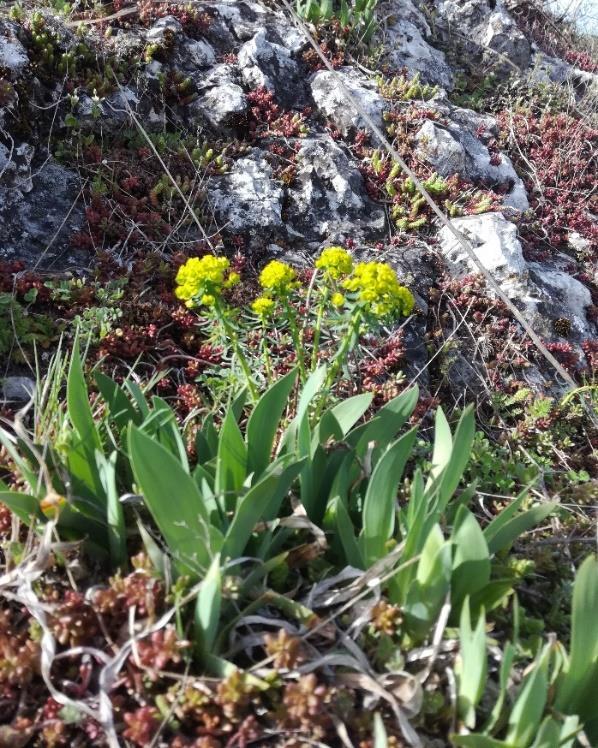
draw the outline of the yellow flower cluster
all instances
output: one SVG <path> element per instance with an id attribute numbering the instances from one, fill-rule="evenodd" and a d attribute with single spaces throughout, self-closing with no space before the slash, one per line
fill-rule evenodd
<path id="1" fill-rule="evenodd" d="M 337 308 L 344 306 L 345 302 L 345 298 L 343 294 L 339 292 L 335 292 L 337 293 L 332 294 L 331 301 L 332 305 Z"/>
<path id="2" fill-rule="evenodd" d="M 410 291 L 399 283 L 396 273 L 387 263 L 374 262 L 358 263 L 355 269 L 353 275 L 343 283 L 345 289 L 358 295 L 358 301 L 363 304 L 370 313 L 379 318 L 402 315 L 408 316 L 414 308 L 414 298 Z"/>
<path id="3" fill-rule="evenodd" d="M 334 280 L 338 280 L 342 277 L 351 274 L 353 267 L 353 263 L 351 255 L 343 248 L 339 246 L 333 246 L 323 250 L 320 256 L 315 263 L 316 268 L 323 270 L 325 276 Z"/>
<path id="4" fill-rule="evenodd" d="M 223 290 L 235 285 L 241 280 L 237 272 L 229 272 L 230 264 L 228 259 L 211 255 L 207 255 L 201 258 L 189 258 L 179 269 L 176 276 L 176 285 L 175 294 L 177 298 L 185 302 L 189 308 L 199 303 L 206 306 L 213 306 Z"/>
<path id="5" fill-rule="evenodd" d="M 262 288 L 271 295 L 276 296 L 286 296 L 296 285 L 296 274 L 295 270 L 285 263 L 277 260 L 272 260 L 266 265 L 261 272 L 259 277 L 259 281 Z"/>
<path id="6" fill-rule="evenodd" d="M 262 319 L 266 319 L 271 316 L 275 306 L 275 301 L 265 296 L 261 296 L 254 300 L 251 306 L 253 312 Z"/>

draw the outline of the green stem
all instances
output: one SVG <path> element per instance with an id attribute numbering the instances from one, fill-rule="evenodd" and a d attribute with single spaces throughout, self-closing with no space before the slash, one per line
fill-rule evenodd
<path id="1" fill-rule="evenodd" d="M 262 321 L 262 331 L 263 335 L 262 340 L 262 349 L 264 357 L 266 373 L 267 380 L 269 385 L 272 383 L 272 374 L 271 361 L 267 339 L 267 334 L 265 321 Z"/>
<path id="2" fill-rule="evenodd" d="M 311 360 L 311 371 L 314 371 L 317 365 L 322 322 L 326 304 L 328 300 L 329 292 L 328 286 L 326 287 L 322 295 L 321 301 L 319 306 L 314 330 L 313 345 Z"/>
<path id="3" fill-rule="evenodd" d="M 296 317 L 287 299 L 285 299 L 283 303 L 289 326 L 293 343 L 295 347 L 301 382 L 305 382 L 306 378 L 303 344 L 302 337 L 297 325 Z"/>
<path id="4" fill-rule="evenodd" d="M 353 313 L 350 323 L 337 353 L 328 372 L 326 383 L 326 387 L 330 388 L 333 384 L 343 364 L 346 360 L 350 351 L 354 345 L 354 342 L 358 335 L 359 329 L 362 319 L 362 310 L 358 307 Z"/>
<path id="5" fill-rule="evenodd" d="M 233 351 L 240 364 L 246 379 L 251 396 L 254 400 L 258 400 L 259 394 L 252 378 L 252 373 L 246 358 L 242 351 L 236 331 L 226 318 L 225 314 L 217 302 L 215 309 L 218 317 L 223 327 L 226 334 L 230 339 Z"/>

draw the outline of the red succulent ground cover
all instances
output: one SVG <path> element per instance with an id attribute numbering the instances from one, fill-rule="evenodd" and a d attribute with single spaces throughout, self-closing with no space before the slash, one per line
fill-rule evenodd
<path id="1" fill-rule="evenodd" d="M 532 222 L 526 226 L 528 243 L 559 249 L 567 245 L 570 232 L 576 231 L 594 247 L 598 245 L 598 223 L 596 219 L 598 200 L 595 191 L 595 182 L 598 165 L 598 130 L 581 120 L 563 112 L 557 114 L 545 113 L 502 111 L 498 117 L 504 143 L 525 181 L 533 214 Z"/>

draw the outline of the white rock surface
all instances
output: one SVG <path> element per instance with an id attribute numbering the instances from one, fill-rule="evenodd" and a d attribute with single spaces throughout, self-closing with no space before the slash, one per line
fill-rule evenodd
<path id="1" fill-rule="evenodd" d="M 148 42 L 157 43 L 161 43 L 172 37 L 179 38 L 183 35 L 183 29 L 181 23 L 173 16 L 169 15 L 158 19 L 146 33 L 146 38 Z"/>
<path id="2" fill-rule="evenodd" d="M 0 21 L 0 69 L 5 69 L 14 81 L 21 76 L 29 62 L 27 53 L 23 45 L 17 37 L 16 32 L 17 26 L 12 23 Z"/>
<path id="3" fill-rule="evenodd" d="M 508 73 L 513 73 L 513 68 L 527 69 L 531 59 L 531 48 L 529 42 L 521 31 L 501 0 L 437 0 L 436 7 L 438 13 L 437 22 L 442 28 L 447 41 L 453 35 L 457 34 L 460 43 L 472 56 L 476 55 L 495 69 L 502 69 Z"/>
<path id="4" fill-rule="evenodd" d="M 385 60 L 397 69 L 406 67 L 411 74 L 419 73 L 425 82 L 439 85 L 449 90 L 453 87 L 453 74 L 442 51 L 434 47 L 427 41 L 431 36 L 431 30 L 422 12 L 409 0 L 388 0 L 378 6 L 379 17 L 385 20 L 376 36 L 376 41 L 385 46 Z"/>
<path id="5" fill-rule="evenodd" d="M 269 40 L 265 30 L 261 29 L 253 38 L 242 46 L 238 54 L 238 63 L 245 84 L 253 88 L 263 87 L 275 92 L 283 99 L 288 99 L 288 95 L 296 83 L 299 76 L 299 69 L 297 63 L 292 59 L 288 49 Z"/>
<path id="6" fill-rule="evenodd" d="M 563 270 L 541 263 L 529 263 L 524 259 L 515 224 L 508 221 L 500 213 L 488 213 L 478 216 L 468 216 L 452 220 L 454 227 L 465 235 L 482 265 L 491 272 L 505 294 L 514 301 L 537 332 L 547 337 L 552 337 L 554 333 L 553 322 L 561 317 L 571 321 L 573 338 L 583 339 L 592 334 L 585 312 L 592 302 L 590 291 L 578 280 Z M 446 226 L 439 233 L 440 245 L 451 273 L 458 277 L 467 273 L 480 272 L 465 250 Z M 492 289 L 488 287 L 488 293 L 492 295 Z"/>
<path id="7" fill-rule="evenodd" d="M 561 59 L 548 56 L 537 50 L 533 57 L 529 77 L 533 82 L 546 84 L 556 83 L 564 85 L 571 84 L 578 95 L 590 94 L 598 97 L 598 75 L 580 69 Z"/>
<path id="8" fill-rule="evenodd" d="M 577 279 L 564 272 L 539 263 L 529 263 L 529 269 L 532 280 L 540 291 L 538 306 L 538 325 L 542 325 L 543 319 L 547 316 L 552 319 L 563 317 L 567 318 L 571 323 L 574 331 L 584 338 L 591 335 L 590 327 L 587 320 L 586 312 L 592 301 L 590 290 Z"/>
<path id="9" fill-rule="evenodd" d="M 454 227 L 468 238 L 478 259 L 486 269 L 502 278 L 521 275 L 526 271 L 527 267 L 517 233 L 517 226 L 505 219 L 501 213 L 486 213 L 481 215 L 467 216 L 452 220 Z M 450 266 L 457 272 L 479 272 L 467 253 L 447 227 L 443 227 L 439 233 L 439 239 L 442 250 Z"/>
<path id="10" fill-rule="evenodd" d="M 416 135 L 419 157 L 428 162 L 442 176 L 447 177 L 456 173 L 475 184 L 481 186 L 496 186 L 510 190 L 503 200 L 504 204 L 519 211 L 524 211 L 530 208 L 524 184 L 517 174 L 509 157 L 502 152 L 499 156 L 499 163 L 493 164 L 491 155 L 487 147 L 467 129 L 455 127 L 447 127 L 427 119 Z"/>
<path id="11" fill-rule="evenodd" d="M 316 72 L 311 81 L 311 93 L 318 110 L 322 115 L 331 119 L 341 132 L 346 134 L 353 128 L 360 129 L 367 128 L 367 124 L 363 118 L 347 100 L 346 95 L 340 86 L 335 75 L 325 70 Z M 362 74 L 352 67 L 345 67 L 335 72 L 341 76 L 344 85 L 378 127 L 382 127 L 382 115 L 385 105 L 385 101 L 378 91 L 377 87 Z"/>
<path id="12" fill-rule="evenodd" d="M 226 224 L 227 231 L 235 233 L 258 230 L 265 233 L 282 226 L 281 212 L 282 208 L 283 190 L 272 180 L 272 169 L 263 158 L 256 156 L 237 160 L 229 174 L 213 180 L 208 189 L 209 198 L 220 224 Z"/>
<path id="13" fill-rule="evenodd" d="M 297 176 L 289 192 L 291 198 L 290 223 L 300 235 L 312 240 L 328 237 L 337 237 L 350 226 L 354 234 L 370 231 L 382 231 L 386 223 L 382 207 L 371 202 L 364 194 L 362 177 L 355 165 L 350 161 L 345 152 L 330 137 L 305 139 L 297 156 Z"/>
<path id="14" fill-rule="evenodd" d="M 212 88 L 203 96 L 192 104 L 191 108 L 200 111 L 214 127 L 226 126 L 231 123 L 235 115 L 239 115 L 246 111 L 247 107 L 247 100 L 243 90 L 240 86 L 230 82 Z"/>
<path id="15" fill-rule="evenodd" d="M 216 61 L 216 54 L 212 46 L 204 40 L 187 40 L 184 46 L 187 58 L 187 62 L 201 68 L 213 65 Z"/>

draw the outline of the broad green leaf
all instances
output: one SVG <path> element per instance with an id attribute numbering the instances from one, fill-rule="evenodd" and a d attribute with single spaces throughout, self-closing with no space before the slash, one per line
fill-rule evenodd
<path id="1" fill-rule="evenodd" d="M 418 563 L 416 576 L 409 589 L 405 606 L 405 618 L 408 629 L 415 638 L 422 639 L 428 634 L 431 627 L 436 620 L 450 587 L 450 582 L 452 562 L 450 542 L 444 540 L 440 526 L 435 524 L 428 536 L 422 550 L 420 559 Z"/>
<path id="2" fill-rule="evenodd" d="M 295 447 L 298 437 L 298 431 L 303 427 L 304 431 L 307 419 L 309 407 L 315 396 L 320 393 L 325 382 L 327 374 L 327 369 L 325 365 L 320 365 L 315 371 L 311 373 L 303 386 L 297 407 L 297 411 L 295 416 L 285 431 L 282 437 L 280 451 L 284 449 L 291 452 Z"/>
<path id="3" fill-rule="evenodd" d="M 124 568 L 127 562 L 126 529 L 124 514 L 116 484 L 116 467 L 117 453 L 113 452 L 108 459 L 102 454 L 96 451 L 96 459 L 101 479 L 107 498 L 107 511 L 108 541 L 112 566 Z"/>
<path id="4" fill-rule="evenodd" d="M 346 563 L 349 565 L 359 569 L 364 568 L 365 564 L 356 538 L 354 528 L 346 508 L 341 498 L 337 496 L 332 501 L 329 510 L 331 514 L 335 519 L 336 531 L 340 540 L 345 556 Z"/>
<path id="5" fill-rule="evenodd" d="M 330 409 L 330 413 L 334 416 L 341 429 L 343 437 L 350 431 L 358 420 L 362 417 L 369 407 L 373 398 L 373 393 L 365 393 L 345 399 Z"/>
<path id="6" fill-rule="evenodd" d="M 428 481 L 426 487 L 426 492 L 438 481 L 446 468 L 449 464 L 452 454 L 453 448 L 453 440 L 450 427 L 442 409 L 439 407 L 436 412 L 435 425 L 435 433 L 432 460 L 432 464 Z"/>
<path id="7" fill-rule="evenodd" d="M 579 729 L 579 720 L 576 716 L 568 717 L 561 723 L 551 716 L 547 716 L 541 724 L 537 736 L 530 748 L 572 748 L 575 741 L 575 736 Z"/>
<path id="8" fill-rule="evenodd" d="M 67 383 L 67 402 L 69 418 L 77 431 L 85 448 L 93 454 L 94 449 L 101 450 L 102 446 L 89 403 L 89 396 L 83 373 L 78 337 L 74 341 Z"/>
<path id="9" fill-rule="evenodd" d="M 98 371 L 94 372 L 94 379 L 99 390 L 108 407 L 110 416 L 115 423 L 120 432 L 126 427 L 129 422 L 139 425 L 141 421 L 140 415 L 131 403 L 124 390 L 115 382 L 109 377 Z"/>
<path id="10" fill-rule="evenodd" d="M 386 543 L 393 536 L 395 522 L 397 493 L 405 465 L 410 456 L 418 430 L 414 428 L 398 439 L 382 456 L 374 469 L 369 481 L 364 500 L 363 515 L 363 528 L 360 540 L 365 562 L 368 566 L 382 558 L 386 552 Z"/>
<path id="11" fill-rule="evenodd" d="M 569 714 L 578 714 L 583 721 L 596 718 L 596 694 L 598 694 L 598 638 L 596 627 L 598 620 L 598 556 L 590 555 L 583 562 L 577 572 L 573 588 L 570 656 L 568 666 L 560 681 L 557 696 L 557 707 L 562 711 Z"/>
<path id="12" fill-rule="evenodd" d="M 511 519 L 517 515 L 524 501 L 528 494 L 528 489 L 527 487 L 520 492 L 518 496 L 487 525 L 484 530 L 484 536 L 489 544 L 498 531 L 502 529 Z"/>
<path id="13" fill-rule="evenodd" d="M 298 461 L 291 455 L 286 455 L 273 463 L 260 481 L 250 488 L 240 500 L 231 523 L 225 536 L 222 554 L 224 559 L 235 559 L 242 555 L 257 523 L 266 515 L 270 515 L 273 510 L 277 513 L 280 504 L 303 466 L 302 461 Z"/>
<path id="14" fill-rule="evenodd" d="M 320 12 L 319 14 L 322 19 L 327 20 L 333 17 L 333 11 L 332 0 L 321 0 L 320 5 Z"/>
<path id="15" fill-rule="evenodd" d="M 507 551 L 516 539 L 529 530 L 540 523 L 553 512 L 557 507 L 557 502 L 551 502 L 535 506 L 530 509 L 515 516 L 502 525 L 499 530 L 493 533 L 491 538 L 488 542 L 489 551 L 493 555 L 501 551 Z M 491 526 L 489 525 L 486 530 Z"/>
<path id="16" fill-rule="evenodd" d="M 0 493 L 0 502 L 4 504 L 23 522 L 28 526 L 32 524 L 32 520 L 37 520 L 45 522 L 45 518 L 40 508 L 39 500 L 33 496 L 15 491 L 3 490 Z"/>
<path id="17" fill-rule="evenodd" d="M 341 0 L 340 13 L 340 22 L 342 27 L 345 27 L 349 25 L 349 8 L 347 0 Z"/>
<path id="18" fill-rule="evenodd" d="M 248 456 L 247 467 L 247 472 L 254 474 L 255 478 L 259 478 L 270 462 L 276 434 L 283 414 L 286 408 L 297 377 L 297 370 L 294 369 L 279 380 L 264 393 L 253 410 L 248 420 L 246 432 L 246 439 Z"/>
<path id="19" fill-rule="evenodd" d="M 167 554 L 163 552 L 152 536 L 147 530 L 138 516 L 137 518 L 137 526 L 146 552 L 150 560 L 152 565 L 162 579 L 170 579 L 170 560 Z"/>
<path id="20" fill-rule="evenodd" d="M 484 729 L 485 734 L 493 731 L 501 716 L 506 699 L 510 675 L 516 652 L 516 648 L 509 642 L 507 642 L 502 653 L 502 660 L 499 673 L 499 690 L 498 697 L 494 705 Z"/>
<path id="21" fill-rule="evenodd" d="M 0 427 L 0 444 L 2 444 L 17 467 L 20 474 L 26 481 L 31 491 L 39 494 L 39 501 L 45 496 L 45 486 L 41 476 L 41 471 L 32 468 L 28 460 L 24 458 L 17 446 L 14 437 Z"/>
<path id="22" fill-rule="evenodd" d="M 419 393 L 419 388 L 415 386 L 405 391 L 385 405 L 377 412 L 376 417 L 364 424 L 354 427 L 347 435 L 345 441 L 351 446 L 355 447 L 356 452 L 361 458 L 371 442 L 379 443 L 385 446 L 393 441 L 398 432 L 411 416 L 417 404 Z"/>
<path id="23" fill-rule="evenodd" d="M 143 419 L 147 418 L 150 414 L 149 406 L 148 406 L 146 398 L 140 386 L 130 378 L 125 380 L 124 384 L 133 398 Z"/>
<path id="24" fill-rule="evenodd" d="M 67 382 L 67 405 L 69 418 L 76 432 L 77 438 L 73 438 L 68 450 L 67 463 L 74 492 L 83 495 L 105 510 L 107 500 L 95 461 L 95 450 L 102 451 L 102 446 L 89 403 L 89 396 L 83 373 L 78 338 L 76 338 L 73 347 Z"/>
<path id="25" fill-rule="evenodd" d="M 513 707 L 509 715 L 506 741 L 520 748 L 528 748 L 536 734 L 545 709 L 548 692 L 548 667 L 550 652 L 550 644 L 546 646 L 535 663 L 533 669 L 526 677 L 518 693 Z"/>
<path id="26" fill-rule="evenodd" d="M 218 631 L 220 620 L 220 613 L 222 597 L 221 593 L 222 581 L 220 562 L 220 557 L 218 553 L 214 558 L 206 575 L 201 584 L 195 605 L 195 625 L 194 632 L 196 649 L 201 658 L 208 654 L 213 654 L 212 650 Z"/>
<path id="27" fill-rule="evenodd" d="M 198 462 L 203 465 L 216 457 L 218 450 L 218 433 L 214 425 L 213 417 L 209 415 L 205 420 L 197 432 L 195 445 L 196 447 Z"/>
<path id="28" fill-rule="evenodd" d="M 237 423 L 231 410 L 229 408 L 223 422 L 220 433 L 217 461 L 215 488 L 215 493 L 224 496 L 238 493 L 241 489 L 247 475 L 247 450 Z M 234 495 L 230 502 L 226 501 L 226 506 L 234 507 Z"/>
<path id="29" fill-rule="evenodd" d="M 475 615 L 482 606 L 488 612 L 494 609 L 503 603 L 513 590 L 513 579 L 504 578 L 506 579 L 495 579 L 490 581 L 480 590 L 471 596 L 470 600 L 471 608 Z"/>
<path id="30" fill-rule="evenodd" d="M 405 565 L 391 581 L 393 588 L 393 602 L 403 605 L 405 603 L 410 586 L 417 572 L 417 567 L 416 563 L 404 564 L 419 554 L 425 542 L 426 538 L 424 531 L 426 515 L 426 504 L 424 492 L 424 485 L 421 471 L 418 467 L 415 472 L 411 485 L 411 495 L 406 509 L 402 508 L 399 514 L 402 523 L 401 530 L 404 546 L 401 562 Z"/>
<path id="31" fill-rule="evenodd" d="M 247 401 L 248 391 L 247 387 L 245 387 L 235 396 L 230 405 L 230 409 L 237 423 L 241 417 L 244 408 Z"/>
<path id="32" fill-rule="evenodd" d="M 176 457 L 187 473 L 189 469 L 186 446 L 179 430 L 175 413 L 173 410 L 163 398 L 154 395 L 152 402 L 155 414 L 161 413 L 162 417 L 160 420 L 161 425 L 157 430 L 156 434 L 158 441 Z"/>
<path id="33" fill-rule="evenodd" d="M 461 506 L 457 513 L 452 534 L 453 552 L 453 570 L 451 582 L 451 595 L 453 611 L 457 616 L 466 595 L 472 595 L 483 589 L 488 583 L 490 579 L 491 569 L 490 557 L 488 547 L 482 531 L 476 518 L 466 507 Z"/>
<path id="34" fill-rule="evenodd" d="M 310 453 L 313 458 L 319 448 L 325 446 L 330 441 L 337 443 L 343 440 L 343 433 L 340 425 L 330 410 L 328 410 L 323 415 L 321 419 L 314 425 L 311 437 L 311 442 Z"/>
<path id="35" fill-rule="evenodd" d="M 472 729 L 475 725 L 475 710 L 483 694 L 487 676 L 487 659 L 486 648 L 485 615 L 483 609 L 480 613 L 475 629 L 472 631 L 469 598 L 465 598 L 461 611 L 459 637 L 460 645 L 459 659 L 457 671 L 458 681 L 458 703 L 459 713 L 466 727 Z"/>
<path id="36" fill-rule="evenodd" d="M 453 444 L 449 461 L 442 475 L 439 490 L 439 511 L 443 512 L 456 489 L 461 479 L 466 466 L 471 456 L 471 450 L 475 433 L 475 421 L 472 404 L 463 411 L 453 438 Z"/>
<path id="37" fill-rule="evenodd" d="M 457 735 L 453 734 L 449 737 L 453 745 L 464 748 L 520 748 L 519 746 L 515 746 L 507 742 L 501 741 L 479 733 L 473 733 L 466 735 Z"/>
<path id="38" fill-rule="evenodd" d="M 201 495 L 192 477 L 186 473 L 176 458 L 165 448 L 153 440 L 136 427 L 129 426 L 129 452 L 133 470 L 148 507 L 166 542 L 180 572 L 195 576 L 209 565 L 213 549 L 210 548 L 211 538 L 206 508 Z"/>

